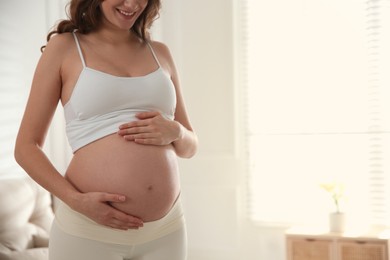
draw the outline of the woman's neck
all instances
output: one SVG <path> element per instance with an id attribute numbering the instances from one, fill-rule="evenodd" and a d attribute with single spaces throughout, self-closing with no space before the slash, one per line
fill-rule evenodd
<path id="1" fill-rule="evenodd" d="M 95 38 L 104 43 L 110 44 L 113 45 L 118 45 L 127 44 L 130 42 L 139 42 L 139 38 L 135 35 L 133 31 L 129 30 L 114 30 L 110 28 L 99 28 L 99 29 L 91 33 Z"/>

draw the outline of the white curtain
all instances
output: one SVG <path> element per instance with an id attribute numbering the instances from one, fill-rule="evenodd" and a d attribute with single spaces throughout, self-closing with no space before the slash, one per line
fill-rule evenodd
<path id="1" fill-rule="evenodd" d="M 242 8 L 241 32 L 246 39 L 242 45 L 245 61 L 242 67 L 247 79 L 242 81 L 246 86 L 247 129 L 246 133 L 248 162 L 248 210 L 250 218 L 255 221 L 269 223 L 285 223 L 326 224 L 328 213 L 335 209 L 332 198 L 320 187 L 321 183 L 337 182 L 343 184 L 345 188 L 341 209 L 349 214 L 349 224 L 388 224 L 390 220 L 388 216 L 390 203 L 389 188 L 390 122 L 389 68 L 390 63 L 389 50 L 390 24 L 389 0 L 278 0 L 272 1 L 256 0 L 246 0 Z"/>

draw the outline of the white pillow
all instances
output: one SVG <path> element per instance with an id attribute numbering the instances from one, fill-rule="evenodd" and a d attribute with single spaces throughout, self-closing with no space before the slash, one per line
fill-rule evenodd
<path id="1" fill-rule="evenodd" d="M 0 244 L 1 244 L 13 251 L 22 251 L 28 248 L 32 248 L 34 243 L 33 239 L 33 235 L 37 233 L 36 230 L 36 226 L 33 225 L 29 223 L 28 223 L 24 226 L 23 226 L 16 228 L 15 227 L 10 230 L 4 230 L 4 231 L 0 233 Z"/>
<path id="2" fill-rule="evenodd" d="M 33 235 L 33 240 L 34 248 L 48 247 L 49 243 L 49 233 L 45 230 L 39 227 L 37 227 L 37 231 L 36 234 Z"/>

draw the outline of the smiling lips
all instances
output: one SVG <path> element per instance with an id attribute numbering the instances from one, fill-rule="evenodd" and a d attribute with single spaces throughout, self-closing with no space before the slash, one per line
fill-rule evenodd
<path id="1" fill-rule="evenodd" d="M 123 15 L 129 18 L 133 16 L 136 12 L 127 12 L 123 10 L 118 9 L 119 12 Z"/>

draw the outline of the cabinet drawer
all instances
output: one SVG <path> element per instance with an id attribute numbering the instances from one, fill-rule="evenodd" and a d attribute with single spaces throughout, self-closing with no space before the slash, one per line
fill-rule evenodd
<path id="1" fill-rule="evenodd" d="M 337 251 L 339 256 L 338 259 L 347 260 L 387 260 L 387 242 L 359 241 L 348 241 L 340 240 L 337 244 Z"/>
<path id="2" fill-rule="evenodd" d="M 301 238 L 287 238 L 288 256 L 288 260 L 332 260 L 332 256 L 334 255 L 334 244 L 332 240 L 323 239 Z"/>

